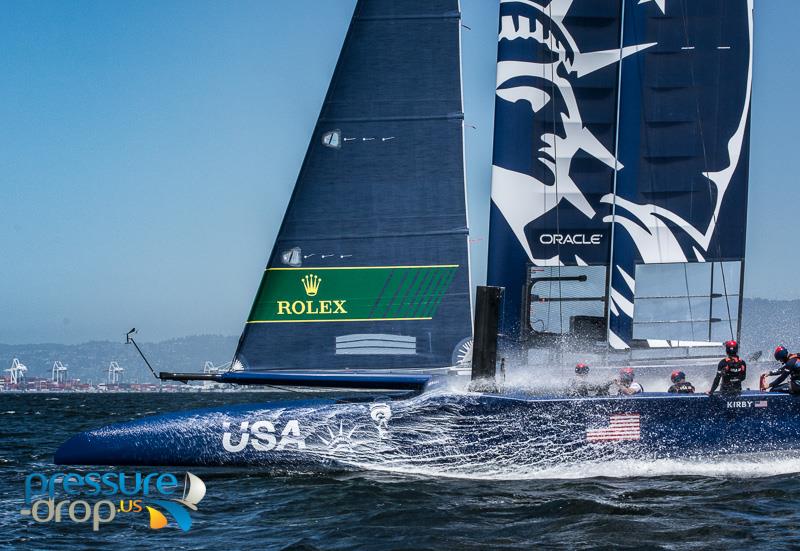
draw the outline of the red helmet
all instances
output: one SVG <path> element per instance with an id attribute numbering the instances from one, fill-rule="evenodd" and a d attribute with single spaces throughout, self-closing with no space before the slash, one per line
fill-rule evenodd
<path id="1" fill-rule="evenodd" d="M 780 362 L 784 362 L 788 359 L 789 355 L 789 351 L 784 346 L 780 345 L 774 350 L 774 356 L 776 360 Z"/>
<path id="2" fill-rule="evenodd" d="M 588 374 L 589 370 L 589 366 L 587 364 L 583 363 L 578 363 L 575 367 L 575 373 L 579 375 L 583 375 Z"/>
<path id="3" fill-rule="evenodd" d="M 733 356 L 731 355 L 736 355 L 738 352 L 738 345 L 737 341 L 734 340 L 730 340 L 724 343 L 726 351 L 727 354 Z"/>
<path id="4" fill-rule="evenodd" d="M 619 377 L 620 381 L 629 383 L 634 380 L 634 369 L 629 367 L 621 369 L 619 373 Z"/>
<path id="5" fill-rule="evenodd" d="M 677 370 L 676 370 L 672 372 L 671 376 L 671 380 L 673 384 L 684 381 L 685 379 L 685 373 L 681 371 Z"/>

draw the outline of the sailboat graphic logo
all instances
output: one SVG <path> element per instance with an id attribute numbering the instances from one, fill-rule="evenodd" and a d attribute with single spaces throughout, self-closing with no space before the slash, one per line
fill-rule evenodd
<path id="1" fill-rule="evenodd" d="M 182 498 L 170 500 L 152 500 L 151 503 L 163 509 L 173 517 L 179 528 L 184 531 L 188 531 L 192 525 L 192 519 L 187 509 L 196 511 L 198 503 L 205 497 L 206 487 L 203 481 L 194 474 L 186 472 Z M 150 528 L 158 530 L 168 526 L 168 519 L 159 509 L 146 505 L 150 520 Z"/>

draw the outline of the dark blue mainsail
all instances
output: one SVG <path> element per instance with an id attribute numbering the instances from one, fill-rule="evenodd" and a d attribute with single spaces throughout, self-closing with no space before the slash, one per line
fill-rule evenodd
<path id="1" fill-rule="evenodd" d="M 249 370 L 288 370 L 430 368 L 454 365 L 472 335 L 463 146 L 463 116 L 460 67 L 460 16 L 458 0 L 359 0 L 287 210 L 236 353 L 235 364 Z"/>
<path id="2" fill-rule="evenodd" d="M 547 325 L 548 316 L 532 314 L 537 300 L 558 301 L 560 326 L 553 333 L 564 334 L 579 326 L 600 327 L 611 346 L 626 349 L 636 338 L 657 346 L 669 339 L 708 341 L 736 335 L 746 220 L 750 93 L 752 82 L 752 0 L 501 0 L 488 283 L 506 287 L 504 334 L 523 336 Z M 645 298 L 635 292 L 637 279 L 658 280 L 651 266 L 708 264 L 704 269 L 684 268 L 685 290 L 678 296 L 671 292 L 649 292 Z M 570 303 L 562 291 L 565 276 L 575 288 L 582 268 L 589 283 L 596 286 L 596 267 L 607 267 L 606 292 Z M 546 298 L 528 285 L 534 279 L 553 281 Z M 586 309 L 593 299 L 606 305 L 606 316 Z"/>

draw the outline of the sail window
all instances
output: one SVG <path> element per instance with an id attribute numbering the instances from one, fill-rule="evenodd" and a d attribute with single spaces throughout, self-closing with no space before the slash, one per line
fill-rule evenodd
<path id="1" fill-rule="evenodd" d="M 295 247 L 289 250 L 281 252 L 281 262 L 286 265 L 293 267 L 298 267 L 302 265 L 302 252 L 299 247 Z"/>
<path id="2" fill-rule="evenodd" d="M 324 146 L 337 149 L 341 148 L 341 131 L 337 129 L 332 131 L 325 132 L 322 137 L 322 142 Z"/>
<path id="3" fill-rule="evenodd" d="M 742 263 L 738 261 L 726 262 L 658 264 L 641 264 L 636 267 L 636 290 L 634 303 L 633 334 L 634 339 L 677 340 L 699 342 L 720 342 L 737 337 L 739 325 L 740 286 Z"/>
<path id="4" fill-rule="evenodd" d="M 528 325 L 524 336 L 534 346 L 538 343 L 545 344 L 548 339 L 570 335 L 582 340 L 603 341 L 606 336 L 605 312 L 606 266 L 566 266 L 542 267 L 528 266 L 528 286 L 526 294 L 526 307 Z"/>

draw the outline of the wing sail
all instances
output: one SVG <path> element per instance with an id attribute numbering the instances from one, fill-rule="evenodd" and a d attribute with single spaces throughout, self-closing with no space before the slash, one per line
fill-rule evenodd
<path id="1" fill-rule="evenodd" d="M 570 0 L 501 0 L 488 283 L 506 287 L 504 334 L 545 344 L 572 334 L 623 349 L 639 344 L 725 340 L 738 334 L 744 260 L 749 154 L 749 124 L 752 81 L 752 0 L 674 0 L 658 3 L 629 0 L 603 0 L 581 3 Z"/>
<path id="2" fill-rule="evenodd" d="M 460 64 L 460 14 L 457 0 L 359 0 L 356 8 L 302 167 L 236 353 L 235 366 L 250 370 L 413 369 L 449 366 L 460 344 L 472 335 L 463 146 L 463 117 Z"/>

